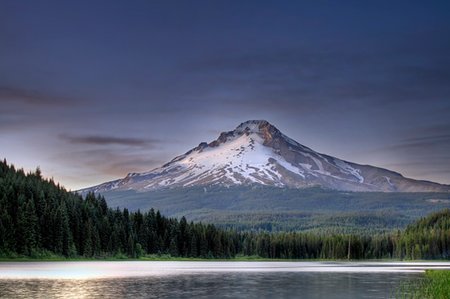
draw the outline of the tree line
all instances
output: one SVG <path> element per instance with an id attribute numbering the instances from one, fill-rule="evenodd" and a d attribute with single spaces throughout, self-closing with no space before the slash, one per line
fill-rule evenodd
<path id="1" fill-rule="evenodd" d="M 304 259 L 362 259 L 385 258 L 416 259 L 448 259 L 450 247 L 450 210 L 445 210 L 418 221 L 405 230 L 394 233 L 374 235 L 320 234 L 297 232 L 281 232 L 273 233 L 265 232 L 239 231 L 235 229 L 221 229 L 211 224 L 189 222 L 183 217 L 179 219 L 165 217 L 155 210 L 131 212 L 126 209 L 113 209 L 108 206 L 103 196 L 90 193 L 83 197 L 78 194 L 69 192 L 52 180 L 43 179 L 39 168 L 34 172 L 27 173 L 10 165 L 5 160 L 0 163 L 0 256 L 7 257 L 23 256 L 28 257 L 41 257 L 51 255 L 70 257 L 101 257 L 124 256 L 134 258 L 151 254 L 166 254 L 176 257 L 229 258 L 241 255 L 269 258 Z"/>

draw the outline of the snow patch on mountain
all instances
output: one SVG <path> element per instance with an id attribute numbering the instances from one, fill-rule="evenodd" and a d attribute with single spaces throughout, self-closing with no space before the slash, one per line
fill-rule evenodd
<path id="1" fill-rule="evenodd" d="M 347 163 L 343 161 L 338 159 L 334 159 L 335 164 L 339 167 L 340 167 L 343 172 L 345 173 L 349 173 L 355 177 L 357 178 L 360 183 L 364 183 L 364 178 L 361 174 L 361 171 L 352 167 Z"/>
<path id="2" fill-rule="evenodd" d="M 165 186 L 171 184 L 180 184 L 185 187 L 194 185 L 209 177 L 210 183 L 220 182 L 238 185 L 248 183 L 255 183 L 269 185 L 268 180 L 278 186 L 283 186 L 282 180 L 283 176 L 276 168 L 277 165 L 301 177 L 305 177 L 304 172 L 300 169 L 287 162 L 283 157 L 275 153 L 269 148 L 263 145 L 264 140 L 258 135 L 250 132 L 254 132 L 256 125 L 243 128 L 238 128 L 236 131 L 238 134 L 229 136 L 225 142 L 217 146 L 202 148 L 191 151 L 183 157 L 177 159 L 162 169 L 157 169 L 151 172 L 143 173 L 142 176 L 148 176 L 152 174 L 160 174 L 164 171 L 169 172 L 173 171 L 179 174 L 169 179 L 165 179 L 157 183 L 158 186 Z M 144 187 L 151 188 L 155 187 L 154 181 Z M 247 134 L 239 134 L 243 132 L 248 127 Z"/>

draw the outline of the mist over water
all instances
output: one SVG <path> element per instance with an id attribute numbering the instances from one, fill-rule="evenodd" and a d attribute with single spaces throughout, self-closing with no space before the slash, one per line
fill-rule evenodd
<path id="1" fill-rule="evenodd" d="M 450 268 L 450 263 L 392 263 L 370 262 L 339 263 L 325 262 L 138 262 L 41 262 L 19 263 L 0 263 L 0 298 L 7 298 L 388 298 L 393 296 L 398 286 L 409 279 L 421 279 L 424 269 Z"/>

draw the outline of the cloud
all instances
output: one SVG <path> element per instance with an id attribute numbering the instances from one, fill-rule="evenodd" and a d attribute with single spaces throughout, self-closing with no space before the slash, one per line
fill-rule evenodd
<path id="1" fill-rule="evenodd" d="M 450 148 L 450 135 L 443 135 L 441 136 L 433 136 L 423 137 L 404 139 L 398 144 L 387 147 L 385 149 L 392 150 L 396 150 L 423 154 L 427 154 L 427 149 L 431 149 L 434 148 L 442 150 Z"/>
<path id="2" fill-rule="evenodd" d="M 403 154 L 417 156 L 430 156 L 430 158 L 445 157 L 450 159 L 450 133 L 450 124 L 441 124 L 437 125 L 419 127 L 412 130 L 402 139 L 396 144 L 384 148 L 385 150 L 392 151 L 402 152 Z"/>
<path id="3" fill-rule="evenodd" d="M 148 139 L 125 137 L 101 136 L 92 135 L 80 136 L 73 136 L 63 134 L 58 137 L 72 144 L 100 145 L 120 145 L 127 146 L 148 147 L 152 147 L 161 141 L 153 139 Z"/>
<path id="4" fill-rule="evenodd" d="M 361 55 L 352 54 L 338 51 L 322 50 L 297 47 L 282 49 L 260 49 L 243 53 L 232 53 L 220 55 L 213 55 L 180 66 L 179 72 L 185 74 L 183 79 L 179 81 L 182 86 L 176 89 L 183 90 L 184 94 L 189 94 L 195 103 L 203 102 L 207 108 L 221 105 L 224 109 L 216 113 L 239 111 L 249 113 L 267 112 L 290 114 L 306 114 L 321 110 L 335 99 L 327 95 L 332 86 L 337 85 L 336 81 L 348 61 L 358 61 Z"/>
<path id="5" fill-rule="evenodd" d="M 66 166 L 65 170 L 60 176 L 65 176 L 69 173 L 78 174 L 71 179 L 78 187 L 86 187 L 123 177 L 129 173 L 134 172 L 141 172 L 148 171 L 154 168 L 162 165 L 166 161 L 157 154 L 150 151 L 132 150 L 125 152 L 121 150 L 113 148 L 105 148 L 103 149 L 92 149 L 68 150 L 63 153 L 61 152 L 54 156 L 55 160 L 63 162 Z"/>
<path id="6" fill-rule="evenodd" d="M 4 104 L 5 103 L 17 104 L 18 103 L 26 104 L 35 106 L 44 105 L 65 105 L 69 103 L 73 103 L 74 101 L 67 97 L 63 96 L 59 96 L 52 93 L 27 88 L 12 86 L 4 86 L 0 86 L 0 102 Z"/>
<path id="7" fill-rule="evenodd" d="M 199 83 L 191 86 L 203 88 L 204 96 L 210 100 L 215 96 L 223 94 L 237 101 L 251 105 L 281 102 L 281 106 L 273 105 L 275 109 L 290 111 L 295 110 L 299 111 L 307 105 L 314 105 L 314 109 L 323 109 L 328 105 L 336 106 L 344 104 L 346 106 L 360 103 L 359 108 L 364 111 L 374 109 L 383 105 L 402 106 L 407 102 L 423 103 L 422 101 L 442 102 L 450 100 L 450 88 L 448 83 L 450 79 L 450 61 L 446 58 L 450 48 L 450 43 L 441 43 L 435 35 L 430 41 L 421 35 L 414 38 L 412 45 L 410 40 L 401 39 L 384 46 L 357 48 L 336 46 L 327 48 L 315 48 L 311 46 L 293 46 L 282 49 L 267 49 L 261 48 L 243 53 L 233 52 L 207 57 L 182 66 L 181 71 L 187 73 L 187 77 Z M 437 49 L 432 49 L 435 43 L 441 44 Z M 427 46 L 421 45 L 424 40 L 428 41 Z"/>
<path id="8" fill-rule="evenodd" d="M 444 135 L 424 136 L 418 137 L 408 138 L 404 140 L 405 144 L 403 145 L 410 145 L 421 146 L 436 145 L 440 146 L 446 143 L 450 143 L 450 134 L 442 134 Z"/>
<path id="9" fill-rule="evenodd" d="M 449 179 L 450 171 L 450 134 L 447 133 L 450 131 L 450 124 L 441 124 L 437 125 L 419 127 L 412 130 L 402 139 L 400 139 L 398 143 L 378 149 L 377 152 L 387 152 L 393 158 L 395 162 L 391 162 L 384 165 L 386 167 L 392 167 L 400 172 L 408 174 L 413 177 L 420 177 L 444 183 L 450 183 Z"/>
<path id="10" fill-rule="evenodd" d="M 8 85 L 0 85 L 0 132 L 17 132 L 25 130 L 33 130 L 55 128 L 62 125 L 62 123 L 69 121 L 70 114 L 74 109 L 79 108 L 81 100 L 77 100 L 72 97 L 60 95 L 54 92 L 47 91 L 18 86 Z"/>

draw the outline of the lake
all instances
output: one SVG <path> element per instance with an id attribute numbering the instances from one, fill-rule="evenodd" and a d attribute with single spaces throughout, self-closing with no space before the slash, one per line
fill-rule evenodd
<path id="1" fill-rule="evenodd" d="M 450 269 L 450 263 L 442 262 L 265 262 L 226 262 L 130 261 L 94 261 L 90 262 L 0 262 L 0 298 L 347 298 L 391 298 L 397 285 L 412 279 L 421 279 L 424 269 Z"/>

